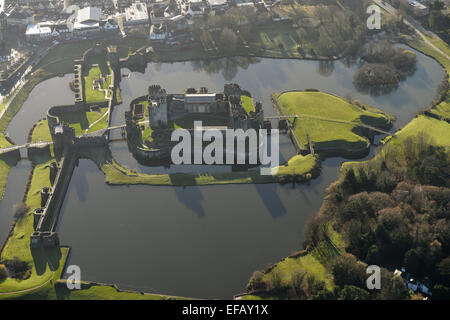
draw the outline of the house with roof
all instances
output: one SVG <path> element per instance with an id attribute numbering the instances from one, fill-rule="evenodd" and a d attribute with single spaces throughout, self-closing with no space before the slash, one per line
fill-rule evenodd
<path id="1" fill-rule="evenodd" d="M 164 42 L 165 38 L 166 40 L 167 33 L 167 29 L 165 25 L 163 24 L 153 24 L 150 29 L 150 33 L 149 36 L 150 40 L 157 42 Z"/>
<path id="2" fill-rule="evenodd" d="M 211 11 L 215 12 L 221 10 L 225 10 L 229 8 L 229 4 L 227 0 L 207 0 L 208 3 L 211 10 Z"/>
<path id="3" fill-rule="evenodd" d="M 23 25 L 23 26 L 34 23 L 34 14 L 30 11 L 21 7 L 17 6 L 15 6 L 11 11 L 7 13 L 7 21 L 8 25 L 14 26 L 18 26 Z"/>
<path id="4" fill-rule="evenodd" d="M 124 24 L 127 25 L 149 25 L 150 21 L 147 6 L 147 4 L 142 2 L 135 2 L 130 6 L 126 8 L 125 9 L 124 15 L 125 19 Z"/>
<path id="5" fill-rule="evenodd" d="M 85 8 L 78 10 L 76 14 L 75 22 L 73 28 L 75 32 L 83 32 L 98 31 L 100 27 L 101 15 L 101 9 L 96 7 L 85 7 Z"/>
<path id="6" fill-rule="evenodd" d="M 407 286 L 408 290 L 412 290 L 414 292 L 419 292 L 426 295 L 431 296 L 432 294 L 429 284 L 423 283 L 413 278 L 413 276 L 409 273 L 405 271 L 407 270 L 403 267 L 402 266 L 401 270 L 395 269 L 394 273 L 394 277 L 395 276 L 401 277 L 405 282 L 406 287 Z"/>
<path id="7" fill-rule="evenodd" d="M 27 40 L 35 41 L 39 41 L 48 39 L 52 37 L 52 29 L 51 27 L 47 25 L 35 24 L 29 24 L 27 27 L 26 33 L 25 33 Z"/>
<path id="8" fill-rule="evenodd" d="M 414 0 L 408 0 L 409 8 L 411 12 L 417 16 L 426 16 L 429 12 L 429 8 L 424 4 L 418 1 Z"/>

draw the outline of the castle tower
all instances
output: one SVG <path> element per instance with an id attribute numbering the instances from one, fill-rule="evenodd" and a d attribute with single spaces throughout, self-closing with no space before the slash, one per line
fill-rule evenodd
<path id="1" fill-rule="evenodd" d="M 168 117 L 167 94 L 165 90 L 160 88 L 161 87 L 156 85 L 154 86 L 150 86 L 149 89 L 148 103 L 150 126 L 154 129 L 158 128 L 162 126 L 167 126 L 168 122 Z"/>

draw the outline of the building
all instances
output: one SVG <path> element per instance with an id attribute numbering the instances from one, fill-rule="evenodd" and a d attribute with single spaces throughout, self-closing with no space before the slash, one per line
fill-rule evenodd
<path id="1" fill-rule="evenodd" d="M 431 290 L 430 290 L 429 286 L 414 279 L 411 274 L 406 272 L 405 268 L 404 267 L 400 269 L 402 270 L 395 269 L 394 274 L 394 276 L 398 276 L 402 278 L 405 282 L 406 287 L 407 286 L 408 290 L 412 290 L 414 292 L 420 292 L 423 294 L 431 296 L 432 294 Z"/>
<path id="2" fill-rule="evenodd" d="M 149 36 L 150 40 L 158 42 L 162 42 L 166 39 L 167 33 L 167 29 L 165 25 L 163 24 L 153 24 L 150 29 L 150 33 Z"/>
<path id="3" fill-rule="evenodd" d="M 33 24 L 34 22 L 34 14 L 27 10 L 21 7 L 17 6 L 16 6 L 8 13 L 7 14 L 7 21 L 8 25 L 14 26 L 18 26 L 22 25 L 25 26 L 29 24 Z"/>
<path id="4" fill-rule="evenodd" d="M 208 3 L 212 11 L 222 10 L 226 10 L 229 6 L 229 4 L 227 0 L 208 0 Z"/>
<path id="5" fill-rule="evenodd" d="M 38 41 L 39 41 L 51 38 L 53 33 L 51 27 L 39 24 L 29 24 L 27 27 L 26 33 L 25 33 L 27 40 Z"/>
<path id="6" fill-rule="evenodd" d="M 148 102 L 149 101 L 148 107 L 149 111 L 150 125 L 153 128 L 157 128 L 162 126 L 166 126 L 168 123 L 168 117 L 167 96 L 166 89 L 162 89 L 159 85 L 152 85 L 149 88 Z"/>
<path id="7" fill-rule="evenodd" d="M 411 12 L 417 16 L 426 16 L 428 13 L 429 15 L 429 8 L 425 5 L 415 0 L 408 0 L 408 3 L 410 7 Z"/>
<path id="8" fill-rule="evenodd" d="M 124 24 L 127 25 L 149 25 L 150 19 L 149 21 L 149 16 L 147 6 L 145 3 L 140 2 L 136 2 L 131 5 L 131 6 L 126 8 L 124 14 L 125 19 Z"/>
<path id="9" fill-rule="evenodd" d="M 73 26 L 74 31 L 85 32 L 94 30 L 98 30 L 100 26 L 101 16 L 101 9 L 94 7 L 87 7 L 77 11 L 75 22 Z"/>
<path id="10" fill-rule="evenodd" d="M 167 94 L 165 90 L 158 85 L 153 85 L 149 87 L 148 103 L 148 112 L 150 120 L 150 125 L 154 129 L 167 125 L 168 121 L 177 119 L 181 119 L 190 115 L 209 115 L 223 119 L 229 123 L 230 127 L 247 129 L 251 127 L 258 127 L 263 124 L 264 116 L 262 105 L 258 102 L 255 106 L 255 112 L 249 115 L 243 107 L 241 99 L 242 91 L 237 84 L 228 84 L 224 86 L 224 93 L 209 93 L 205 87 L 198 91 L 194 89 L 188 89 L 186 93 L 180 94 Z"/>

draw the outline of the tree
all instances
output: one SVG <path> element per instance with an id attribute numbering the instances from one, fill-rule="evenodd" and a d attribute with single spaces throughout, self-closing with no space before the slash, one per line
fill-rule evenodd
<path id="1" fill-rule="evenodd" d="M 5 265 L 1 264 L 0 265 L 0 281 L 5 280 L 8 275 L 7 269 L 6 269 Z"/>
<path id="2" fill-rule="evenodd" d="M 414 275 L 418 275 L 421 271 L 423 265 L 422 264 L 422 260 L 420 255 L 417 251 L 416 249 L 409 249 L 405 254 L 404 258 L 404 262 L 406 269 Z"/>
<path id="3" fill-rule="evenodd" d="M 21 219 L 30 209 L 24 202 L 16 204 L 13 206 L 13 210 L 14 218 L 16 221 Z"/>
<path id="4" fill-rule="evenodd" d="M 378 264 L 380 261 L 380 254 L 377 245 L 374 244 L 368 249 L 366 257 L 366 262 L 369 264 Z"/>
<path id="5" fill-rule="evenodd" d="M 252 276 L 246 288 L 247 292 L 257 291 L 266 289 L 266 284 L 263 280 L 263 278 L 264 274 L 260 271 L 255 271 Z"/>
<path id="6" fill-rule="evenodd" d="M 332 273 L 334 277 L 334 281 L 339 287 L 343 287 L 347 285 L 351 285 L 361 287 L 365 286 L 365 280 L 366 276 L 365 269 L 362 264 L 358 262 L 356 258 L 350 254 L 346 254 L 348 255 L 337 257 L 332 266 Z"/>
<path id="7" fill-rule="evenodd" d="M 450 285 L 450 257 L 446 257 L 448 258 L 443 259 L 438 265 L 439 272 L 442 279 L 445 283 L 446 284 Z"/>
<path id="8" fill-rule="evenodd" d="M 345 174 L 344 179 L 342 183 L 342 187 L 344 190 L 345 191 L 351 194 L 355 193 L 358 188 L 358 185 L 353 168 L 350 168 Z"/>
<path id="9" fill-rule="evenodd" d="M 282 288 L 282 280 L 280 272 L 276 269 L 274 269 L 268 274 L 267 285 L 267 290 L 270 291 L 276 291 Z"/>
<path id="10" fill-rule="evenodd" d="M 225 53 L 229 54 L 235 52 L 237 47 L 238 42 L 238 38 L 234 31 L 231 29 L 227 27 L 225 27 L 222 32 L 220 36 L 220 44 L 221 48 Z"/>
<path id="11" fill-rule="evenodd" d="M 344 287 L 339 294 L 339 299 L 346 300 L 368 300 L 370 296 L 370 294 L 365 290 L 355 286 L 351 285 L 346 285 Z"/>

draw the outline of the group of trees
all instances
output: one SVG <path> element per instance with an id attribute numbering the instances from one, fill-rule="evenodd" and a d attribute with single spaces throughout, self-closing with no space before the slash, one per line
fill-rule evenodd
<path id="1" fill-rule="evenodd" d="M 28 263 L 21 260 L 16 257 L 12 258 L 14 259 L 9 260 L 5 260 L 0 262 L 0 281 L 2 278 L 2 273 L 6 279 L 7 273 L 5 273 L 7 267 L 10 273 L 10 277 L 13 278 L 22 280 L 26 279 L 30 277 L 32 271 L 30 266 Z"/>
<path id="2" fill-rule="evenodd" d="M 194 22 L 190 27 L 190 31 L 195 38 L 202 42 L 205 48 L 211 49 L 215 46 L 219 49 L 229 53 L 235 52 L 239 48 L 239 43 L 243 40 L 247 40 L 253 35 L 255 30 L 261 25 L 267 24 L 271 17 L 266 13 L 257 13 L 251 8 L 242 8 L 232 7 L 221 15 L 205 15 L 194 18 Z"/>
<path id="3" fill-rule="evenodd" d="M 387 93 L 398 86 L 399 82 L 415 71 L 416 63 L 417 59 L 416 54 L 412 51 L 398 47 L 393 46 L 389 41 L 384 40 L 369 43 L 365 45 L 361 55 L 362 59 L 365 63 L 361 67 L 354 75 L 354 83 L 358 90 L 363 91 L 369 91 L 373 93 Z"/>
<path id="4" fill-rule="evenodd" d="M 346 252 L 351 253 L 355 258 L 346 257 L 345 263 L 339 259 L 332 269 L 335 278 L 335 283 L 342 288 L 348 284 L 364 289 L 365 285 L 361 283 L 362 267 L 358 266 L 359 260 L 365 263 L 398 268 L 402 266 L 416 278 L 427 281 L 436 286 L 441 297 L 450 292 L 450 235 L 450 158 L 446 148 L 433 146 L 425 135 L 404 140 L 401 146 L 387 148 L 366 166 L 360 165 L 358 169 L 349 168 L 341 180 L 333 185 L 327 190 L 328 196 L 323 208 L 309 228 L 305 245 L 313 245 L 326 237 L 318 226 L 325 220 L 333 219 L 335 229 L 343 235 L 346 245 Z M 403 288 L 397 283 L 392 282 L 391 294 L 402 296 Z"/>
<path id="5" fill-rule="evenodd" d="M 450 19 L 450 15 L 448 13 L 444 13 L 444 9 L 445 5 L 442 1 L 434 0 L 430 5 L 430 11 L 428 19 L 428 23 L 430 28 L 444 37 L 444 40 L 449 40 Z"/>
<path id="6" fill-rule="evenodd" d="M 302 269 L 299 268 L 290 272 L 289 278 L 283 280 L 279 270 L 275 269 L 265 275 L 262 271 L 255 271 L 246 288 L 248 292 L 258 291 L 259 292 L 265 291 L 272 295 L 282 296 L 287 299 L 330 299 L 334 298 L 333 292 L 329 292 L 326 288 L 325 282 L 316 278 L 313 274 L 309 273 Z"/>

